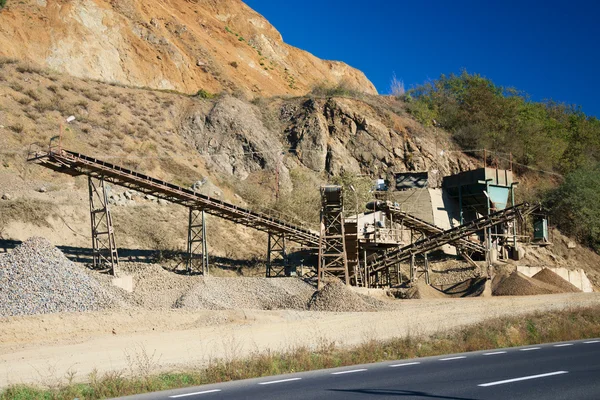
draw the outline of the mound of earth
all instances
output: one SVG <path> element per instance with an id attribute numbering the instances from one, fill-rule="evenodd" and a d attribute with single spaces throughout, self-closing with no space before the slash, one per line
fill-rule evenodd
<path id="1" fill-rule="evenodd" d="M 554 286 L 558 288 L 564 292 L 581 292 L 581 290 L 564 279 L 554 272 L 549 269 L 545 268 L 539 272 L 532 277 L 532 278 L 537 280 Z"/>
<path id="2" fill-rule="evenodd" d="M 355 292 L 340 282 L 329 282 L 322 289 L 314 293 L 308 305 L 309 309 L 315 311 L 346 312 L 361 312 L 381 310 L 387 306 L 385 303 L 372 297 L 359 294 Z"/>
<path id="3" fill-rule="evenodd" d="M 559 288 L 539 280 L 534 280 L 517 271 L 515 271 L 507 277 L 499 281 L 493 291 L 493 295 L 498 296 L 513 296 L 532 295 L 553 294 L 562 292 Z"/>
<path id="4" fill-rule="evenodd" d="M 205 277 L 175 303 L 177 308 L 222 310 L 229 309 L 253 309 L 264 310 L 287 309 L 305 310 L 310 299 L 314 292 L 314 288 L 300 279 L 294 278 L 237 278 Z"/>
<path id="5" fill-rule="evenodd" d="M 104 286 L 88 274 L 84 268 L 73 263 L 68 259 L 46 239 L 35 237 L 27 240 L 11 252 L 0 257 L 0 316 L 9 316 L 43 314 L 62 312 L 78 312 L 99 310 L 119 306 L 116 292 Z"/>

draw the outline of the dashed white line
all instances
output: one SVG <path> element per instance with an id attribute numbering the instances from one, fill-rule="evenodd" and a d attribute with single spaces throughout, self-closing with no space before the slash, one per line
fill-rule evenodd
<path id="1" fill-rule="evenodd" d="M 565 343 L 561 344 L 557 344 L 552 347 L 562 347 L 573 346 L 573 344 L 571 343 Z"/>
<path id="2" fill-rule="evenodd" d="M 282 383 L 300 380 L 303 378 L 289 378 L 287 379 L 278 380 L 274 381 L 263 382 L 257 383 L 260 385 L 266 385 Z"/>
<path id="3" fill-rule="evenodd" d="M 405 363 L 399 364 L 389 365 L 389 367 L 402 367 L 406 366 L 417 365 L 421 363 L 419 362 L 408 362 L 410 363 Z"/>
<path id="4" fill-rule="evenodd" d="M 458 356 L 456 357 L 451 357 L 447 358 L 439 359 L 439 361 L 448 361 L 462 359 L 468 358 L 465 356 Z"/>
<path id="5" fill-rule="evenodd" d="M 555 372 L 528 376 L 516 378 L 504 380 L 492 382 L 477 385 L 480 387 L 487 387 L 505 384 L 515 382 L 528 380 L 541 378 L 558 375 L 565 374 L 569 371 L 557 371 Z"/>
<path id="6" fill-rule="evenodd" d="M 589 344 L 600 343 L 600 340 L 591 340 L 593 341 L 587 341 L 583 343 L 585 344 Z"/>
<path id="7" fill-rule="evenodd" d="M 367 371 L 367 369 L 358 369 L 354 370 L 343 371 L 332 373 L 332 375 L 338 375 L 354 373 L 360 372 Z"/>
<path id="8" fill-rule="evenodd" d="M 482 355 L 487 356 L 498 355 L 502 354 L 506 354 L 508 352 L 504 351 L 498 351 L 496 352 L 485 353 Z"/>
<path id="9" fill-rule="evenodd" d="M 540 347 L 528 347 L 530 348 L 525 348 L 519 350 L 521 351 L 529 351 L 538 350 L 542 348 Z"/>
<path id="10" fill-rule="evenodd" d="M 178 398 L 190 396 L 206 394 L 218 392 L 222 392 L 221 391 L 220 389 L 212 389 L 214 390 L 209 390 L 205 391 L 190 393 L 178 395 L 169 396 L 169 398 Z"/>

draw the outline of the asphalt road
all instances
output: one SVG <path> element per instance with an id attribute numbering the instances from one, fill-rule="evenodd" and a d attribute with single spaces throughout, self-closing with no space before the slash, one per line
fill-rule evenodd
<path id="1" fill-rule="evenodd" d="M 270 399 L 274 400 L 315 399 L 423 399 L 468 400 L 522 399 L 535 400 L 566 399 L 571 400 L 600 400 L 600 339 L 585 340 L 497 350 L 476 352 L 362 365 L 210 385 L 129 397 L 128 400 L 165 400 Z"/>

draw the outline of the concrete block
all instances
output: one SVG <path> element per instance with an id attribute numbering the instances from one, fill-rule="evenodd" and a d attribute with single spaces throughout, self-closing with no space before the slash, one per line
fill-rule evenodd
<path id="1" fill-rule="evenodd" d="M 112 283 L 113 285 L 122 289 L 130 293 L 132 293 L 134 288 L 134 285 L 133 276 L 127 275 L 123 275 L 112 279 Z"/>

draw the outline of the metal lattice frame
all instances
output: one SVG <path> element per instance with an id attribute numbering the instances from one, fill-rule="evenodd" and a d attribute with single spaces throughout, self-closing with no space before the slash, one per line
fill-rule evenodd
<path id="1" fill-rule="evenodd" d="M 319 246 L 318 281 L 318 287 L 321 287 L 326 279 L 331 277 L 340 279 L 348 286 L 350 282 L 349 280 L 348 263 L 345 242 L 344 222 L 343 211 L 343 194 L 341 186 L 328 185 L 321 187 L 322 208 L 321 213 L 321 232 Z"/>
<path id="2" fill-rule="evenodd" d="M 187 269 L 188 273 L 199 273 L 204 275 L 208 275 L 208 254 L 206 236 L 206 223 L 204 210 L 201 210 L 190 208 L 189 211 L 188 237 L 187 244 Z"/>
<path id="3" fill-rule="evenodd" d="M 288 259 L 287 254 L 285 234 L 269 233 L 268 238 L 267 260 L 266 269 L 266 277 L 283 277 L 287 276 Z"/>
<path id="4" fill-rule="evenodd" d="M 99 268 L 106 267 L 111 275 L 116 275 L 119 265 L 119 261 L 111 215 L 109 208 L 107 194 L 104 180 L 96 180 L 89 176 L 88 180 L 90 207 L 93 263 L 94 268 Z"/>

